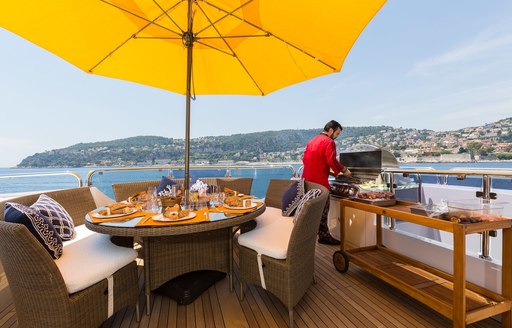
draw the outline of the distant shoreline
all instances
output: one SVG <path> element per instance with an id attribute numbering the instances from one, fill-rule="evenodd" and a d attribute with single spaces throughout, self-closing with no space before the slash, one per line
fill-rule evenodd
<path id="1" fill-rule="evenodd" d="M 468 164 L 472 163 L 476 164 L 481 163 L 512 163 L 512 160 L 479 160 L 477 161 L 417 161 L 413 162 L 403 161 L 398 161 L 399 165 L 414 164 Z M 221 164 L 208 164 L 203 166 L 242 166 L 260 165 L 264 166 L 279 165 L 302 165 L 302 162 L 254 162 L 252 163 L 243 163 Z M 95 169 L 100 168 L 107 168 L 104 166 L 88 166 L 80 167 L 56 166 L 54 167 L 0 167 L 0 169 L 62 169 L 85 168 Z M 107 166 L 110 168 L 137 167 L 164 167 L 169 165 L 139 166 L 128 166 Z M 174 165 L 174 164 L 169 166 L 178 167 L 184 166 L 184 164 L 180 164 Z M 202 165 L 191 165 L 194 166 L 201 167 Z"/>

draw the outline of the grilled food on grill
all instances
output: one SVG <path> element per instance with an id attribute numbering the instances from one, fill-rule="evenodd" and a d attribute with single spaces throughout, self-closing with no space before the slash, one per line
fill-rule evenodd
<path id="1" fill-rule="evenodd" d="M 358 192 L 356 196 L 356 198 L 363 199 L 367 199 L 371 200 L 376 199 L 395 199 L 395 197 L 394 193 L 390 192 L 378 191 L 368 191 L 366 192 Z"/>
<path id="2" fill-rule="evenodd" d="M 344 183 L 340 183 L 336 182 L 331 185 L 331 192 L 339 196 L 344 197 L 355 197 L 359 189 L 356 185 Z"/>

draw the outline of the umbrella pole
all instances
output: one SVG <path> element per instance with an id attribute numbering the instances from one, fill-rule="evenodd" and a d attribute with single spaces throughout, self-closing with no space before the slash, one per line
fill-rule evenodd
<path id="1" fill-rule="evenodd" d="M 193 44 L 192 19 L 192 4 L 193 0 L 188 0 L 188 28 L 187 32 L 183 35 L 184 43 L 187 49 L 187 62 L 186 95 L 186 120 L 185 143 L 185 171 L 184 190 L 188 190 L 190 181 L 190 115 L 191 88 L 192 68 L 192 56 Z"/>
<path id="2" fill-rule="evenodd" d="M 188 190 L 189 186 L 190 176 L 190 124 L 191 126 L 190 118 L 191 114 L 190 111 L 191 103 L 190 105 L 191 99 L 191 93 L 190 88 L 191 82 L 191 78 L 192 46 L 188 46 L 187 51 L 187 75 L 186 98 L 186 120 L 185 143 L 185 172 L 184 189 Z"/>

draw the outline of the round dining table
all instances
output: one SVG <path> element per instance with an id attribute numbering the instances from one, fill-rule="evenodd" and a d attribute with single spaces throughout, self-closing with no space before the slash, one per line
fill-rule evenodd
<path id="1" fill-rule="evenodd" d="M 236 214 L 213 210 L 203 214 L 208 215 L 208 220 L 200 223 L 177 222 L 172 224 L 155 226 L 147 225 L 140 226 L 143 220 L 146 220 L 148 213 L 141 212 L 140 216 L 125 220 L 104 220 L 108 222 L 99 222 L 91 218 L 90 214 L 86 215 L 85 225 L 89 229 L 96 232 L 119 237 L 142 237 L 142 251 L 144 263 L 144 276 L 147 314 L 151 314 L 150 299 L 151 292 L 171 279 L 189 272 L 203 270 L 213 270 L 228 273 L 230 290 L 233 291 L 233 238 L 235 233 L 240 226 L 254 219 L 265 211 L 266 205 L 262 203 L 249 212 Z"/>

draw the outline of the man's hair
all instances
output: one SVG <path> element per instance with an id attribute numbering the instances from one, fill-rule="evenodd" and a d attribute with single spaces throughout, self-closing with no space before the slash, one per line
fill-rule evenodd
<path id="1" fill-rule="evenodd" d="M 327 132 L 332 128 L 332 129 L 336 131 L 339 128 L 341 132 L 343 130 L 343 126 L 342 128 L 341 124 L 334 120 L 330 120 L 324 127 L 324 131 Z"/>

